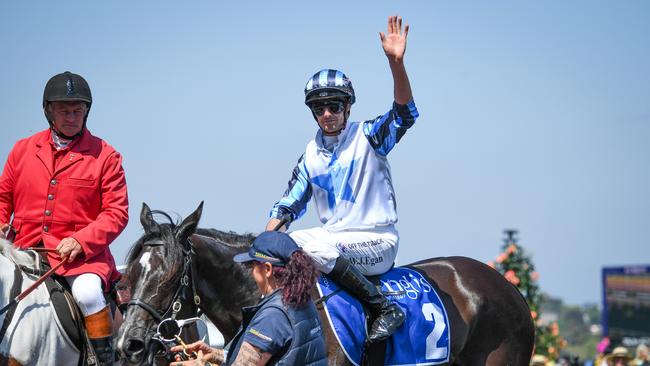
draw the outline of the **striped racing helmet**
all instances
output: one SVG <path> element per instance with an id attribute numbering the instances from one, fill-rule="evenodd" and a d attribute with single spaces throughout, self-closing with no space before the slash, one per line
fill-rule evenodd
<path id="1" fill-rule="evenodd" d="M 332 69 L 323 69 L 312 76 L 308 81 L 305 87 L 305 104 L 309 106 L 314 101 L 333 99 L 346 99 L 350 104 L 354 104 L 355 100 L 355 93 L 350 79 L 341 71 Z"/>

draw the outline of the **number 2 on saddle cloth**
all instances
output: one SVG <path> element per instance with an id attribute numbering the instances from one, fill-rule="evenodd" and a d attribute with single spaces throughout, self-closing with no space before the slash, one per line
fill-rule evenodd
<path id="1" fill-rule="evenodd" d="M 407 314 L 406 321 L 387 342 L 385 364 L 400 366 L 413 365 L 433 365 L 447 363 L 450 355 L 449 323 L 444 306 L 433 286 L 418 272 L 412 269 L 402 267 L 393 269 L 379 277 L 382 290 L 390 300 L 398 304 Z M 358 300 L 344 291 L 340 291 L 338 285 L 322 275 L 317 284 L 321 296 L 326 298 L 325 305 L 328 320 L 349 361 L 355 365 L 361 364 L 366 335 L 366 321 L 365 312 Z"/>

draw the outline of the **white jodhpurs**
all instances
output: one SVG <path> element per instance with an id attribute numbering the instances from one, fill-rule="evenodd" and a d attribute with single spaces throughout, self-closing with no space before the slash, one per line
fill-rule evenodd
<path id="1" fill-rule="evenodd" d="M 84 317 L 94 314 L 105 308 L 107 304 L 103 294 L 101 278 L 93 273 L 85 273 L 80 275 L 65 277 L 70 285 L 73 296 L 79 306 Z"/>
<path id="2" fill-rule="evenodd" d="M 296 242 L 314 261 L 323 273 L 330 273 L 334 267 L 337 258 L 342 255 L 363 274 L 369 276 L 382 274 L 388 271 L 394 263 L 397 254 L 399 243 L 398 234 L 395 227 L 391 226 L 361 231 L 329 231 L 321 227 L 295 231 L 288 233 Z"/>

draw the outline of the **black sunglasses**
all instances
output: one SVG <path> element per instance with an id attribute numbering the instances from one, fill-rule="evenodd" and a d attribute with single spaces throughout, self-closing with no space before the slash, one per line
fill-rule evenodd
<path id="1" fill-rule="evenodd" d="M 336 114 L 340 113 L 344 110 L 345 104 L 339 101 L 331 101 L 333 102 L 328 102 L 316 104 L 313 104 L 311 107 L 312 112 L 318 116 L 323 116 L 327 108 L 332 114 Z"/>

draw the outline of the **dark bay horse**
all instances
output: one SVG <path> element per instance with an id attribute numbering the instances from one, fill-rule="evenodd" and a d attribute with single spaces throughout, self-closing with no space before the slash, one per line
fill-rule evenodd
<path id="1" fill-rule="evenodd" d="M 179 225 L 159 224 L 152 220 L 149 208 L 145 204 L 140 217 L 146 234 L 134 244 L 129 257 L 127 272 L 134 297 L 148 303 L 154 311 L 163 314 L 171 307 L 182 277 L 183 263 L 191 257 L 190 286 L 200 299 L 199 307 L 217 327 L 227 342 L 235 335 L 241 321 L 241 307 L 257 303 L 259 296 L 257 288 L 246 269 L 232 260 L 233 256 L 248 249 L 254 237 L 210 229 L 197 229 L 202 205 Z M 449 320 L 451 348 L 449 365 L 461 365 L 528 366 L 533 350 L 534 327 L 528 306 L 518 290 L 497 272 L 483 263 L 464 257 L 448 257 L 424 260 L 407 266 L 423 273 L 437 291 L 446 309 Z M 118 347 L 128 364 L 143 364 L 152 348 L 151 336 L 155 333 L 159 322 L 146 307 L 131 303 L 118 337 Z M 350 365 L 329 327 L 321 305 L 319 305 L 321 318 L 325 331 L 330 365 Z"/>

